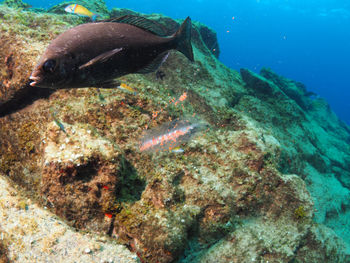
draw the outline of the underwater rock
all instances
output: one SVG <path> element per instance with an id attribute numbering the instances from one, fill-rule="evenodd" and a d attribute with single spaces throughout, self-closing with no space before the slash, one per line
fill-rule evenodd
<path id="1" fill-rule="evenodd" d="M 280 88 L 282 93 L 277 92 L 278 96 L 271 96 L 271 91 L 267 97 L 256 89 L 256 93 L 249 96 L 243 96 L 235 108 L 243 111 L 262 126 L 269 130 L 281 145 L 281 156 L 279 169 L 285 173 L 294 173 L 300 175 L 305 181 L 315 204 L 315 221 L 331 228 L 347 242 L 349 242 L 348 233 L 339 223 L 346 221 L 349 216 L 349 210 L 345 208 L 349 206 L 349 171 L 348 161 L 350 157 L 350 144 L 344 143 L 349 137 L 349 131 L 346 127 L 337 117 L 330 108 L 328 103 L 320 98 L 310 98 L 307 93 L 299 100 L 308 105 L 307 110 L 303 110 L 294 98 L 282 91 L 293 89 L 298 96 L 302 96 L 304 89 L 293 82 L 273 74 L 267 74 L 273 77 L 275 83 L 282 83 L 280 87 L 261 77 L 244 69 L 242 77 L 249 83 L 249 87 L 253 89 L 254 83 L 258 83 L 257 88 L 261 86 Z M 288 88 L 284 87 L 288 84 Z"/>
<path id="2" fill-rule="evenodd" d="M 92 134 L 91 130 L 65 124 L 65 131 L 72 135 L 68 136 L 62 132 L 56 124 L 52 124 L 48 128 L 44 149 L 44 167 L 42 175 L 41 190 L 42 194 L 47 201 L 47 205 L 53 208 L 56 214 L 64 218 L 75 227 L 82 229 L 90 229 L 107 233 L 111 223 L 109 219 L 104 217 L 106 213 L 111 214 L 111 206 L 116 200 L 115 194 L 116 190 L 116 185 L 120 183 L 119 166 L 120 152 L 108 141 L 97 137 Z"/>
<path id="3" fill-rule="evenodd" d="M 309 230 L 306 236 L 305 244 L 298 248 L 296 253 L 295 262 L 311 262 L 309 263 L 328 262 L 350 262 L 350 257 L 346 250 L 347 245 L 340 239 L 336 235 L 332 230 L 321 225 L 316 226 L 314 224 Z"/>
<path id="4" fill-rule="evenodd" d="M 1 2 L 0 3 L 1 4 L 3 4 L 10 7 L 15 8 L 27 8 L 31 7 L 31 5 L 23 2 L 22 0 L 5 0 Z"/>
<path id="5" fill-rule="evenodd" d="M 216 244 L 203 254 L 202 254 L 188 262 L 197 262 L 196 259 L 204 263 L 219 262 L 217 263 L 236 262 L 252 262 L 262 260 L 259 262 L 307 262 L 313 263 L 326 262 L 330 263 L 335 262 L 348 262 L 349 258 L 345 248 L 345 244 L 335 236 L 330 229 L 323 229 L 318 227 L 304 228 L 303 232 L 296 231 L 296 226 L 287 222 L 278 220 L 273 222 L 262 219 L 255 219 L 245 223 L 243 227 L 238 229 L 227 237 Z"/>
<path id="6" fill-rule="evenodd" d="M 307 110 L 309 105 L 308 100 L 306 95 L 307 93 L 306 87 L 301 83 L 290 80 L 277 75 L 277 74 L 268 69 L 264 68 L 260 70 L 260 75 L 271 81 L 277 85 L 283 92 L 297 103 L 302 109 Z"/>
<path id="7" fill-rule="evenodd" d="M 0 178 L 0 219 L 1 223 L 0 228 L 1 243 L 0 248 L 0 263 L 15 262 L 47 262 L 49 258 L 54 262 L 80 263 L 89 262 L 111 262 L 134 263 L 138 262 L 137 257 L 121 245 L 117 245 L 116 243 L 105 237 L 76 231 L 55 215 L 46 210 L 48 209 L 39 206 L 29 198 L 25 197 L 25 193 L 20 189 L 13 188 L 10 183 L 2 175 Z M 92 252 L 88 254 L 85 252 L 86 248 Z"/>
<path id="8" fill-rule="evenodd" d="M 290 240 L 290 244 L 280 243 L 288 252 L 285 258 L 291 257 L 294 249 L 301 242 L 307 228 L 305 222 L 310 221 L 312 214 L 312 204 L 304 183 L 299 177 L 289 175 L 281 176 L 271 166 L 265 153 L 254 141 L 255 133 L 250 134 L 242 132 L 218 132 L 210 135 L 218 139 L 210 142 L 205 138 L 200 139 L 199 145 L 211 145 L 205 153 L 205 161 L 200 159 L 198 151 L 192 151 L 192 157 L 182 160 L 185 170 L 173 171 L 171 160 L 163 159 L 163 165 L 170 167 L 170 174 L 165 171 L 156 177 L 154 181 L 148 183 L 140 201 L 130 208 L 117 214 L 115 226 L 117 235 L 147 262 L 170 262 L 188 254 L 193 255 L 201 253 L 188 247 L 188 242 L 195 242 L 197 249 L 213 246 L 220 240 L 226 240 L 226 236 L 237 228 L 244 232 L 244 218 L 263 216 L 264 220 L 291 220 L 290 224 L 294 225 Z M 237 262 L 246 262 L 250 256 L 243 253 Z M 287 235 L 291 228 L 287 227 L 275 236 Z M 198 256 L 203 262 L 208 257 L 207 262 L 211 262 L 209 254 Z M 233 243 L 237 250 L 243 250 L 243 241 L 242 245 Z M 280 259 L 285 257 L 279 253 L 274 256 Z M 252 242 L 260 242 L 255 235 L 255 241 L 251 238 Z M 192 163 L 196 159 L 195 164 L 197 168 L 193 168 Z M 194 149 L 198 149 L 198 145 L 193 145 Z M 245 160 L 241 164 L 236 160 Z M 230 252 L 231 258 L 236 254 Z M 233 262 L 224 259 L 222 262 Z M 260 250 L 256 249 L 258 256 Z M 276 235 L 272 230 L 271 235 Z M 277 242 L 272 243 L 277 246 Z"/>
<path id="9" fill-rule="evenodd" d="M 240 71 L 243 81 L 246 83 L 247 87 L 253 89 L 255 93 L 260 93 L 269 96 L 277 95 L 276 94 L 279 90 L 277 86 L 262 77 L 251 71 L 247 69 L 241 69 Z"/>
<path id="10" fill-rule="evenodd" d="M 5 102 L 10 101 L 14 97 L 14 93 L 25 88 L 29 79 L 30 72 L 29 68 L 34 64 L 31 60 L 27 61 L 22 60 L 23 56 L 27 56 L 32 59 L 36 59 L 34 51 L 34 55 L 25 54 L 26 52 L 20 48 L 23 44 L 18 40 L 11 34 L 5 34 L 7 33 L 1 35 L 0 40 L 0 51 L 1 63 L 3 66 L 0 70 L 0 74 L 1 78 L 0 83 L 0 105 Z"/>
<path id="11" fill-rule="evenodd" d="M 8 263 L 10 262 L 7 256 L 8 250 L 7 252 L 7 247 L 2 243 L 4 242 L 3 239 L 0 243 L 0 262 L 3 263 Z"/>
<path id="12" fill-rule="evenodd" d="M 207 26 L 202 24 L 198 22 L 193 23 L 195 24 L 198 29 L 203 42 L 204 42 L 207 47 L 212 54 L 217 58 L 219 58 L 220 54 L 220 49 L 218 41 L 216 32 Z"/>
<path id="13" fill-rule="evenodd" d="M 140 13 L 134 11 L 129 9 L 123 8 L 113 8 L 109 11 L 109 15 L 112 19 L 114 17 L 118 17 L 126 15 L 140 15 Z"/>
<path id="14" fill-rule="evenodd" d="M 124 76 L 119 80 L 138 91 L 132 95 L 119 89 L 74 89 L 60 90 L 19 111 L 0 118 L 0 201 L 1 231 L 10 241 L 8 257 L 15 262 L 25 262 L 30 250 L 39 263 L 61 257 L 65 250 L 75 262 L 102 261 L 106 254 L 115 255 L 114 262 L 223 262 L 300 262 L 306 257 L 311 262 L 341 263 L 347 261 L 348 253 L 344 248 L 349 245 L 348 217 L 350 212 L 349 191 L 350 129 L 338 119 L 324 100 L 310 95 L 303 85 L 279 76 L 271 71 L 263 70 L 260 75 L 244 69 L 239 73 L 226 67 L 209 51 L 207 44 L 215 40 L 212 34 L 209 42 L 205 43 L 198 27 L 194 25 L 192 33 L 195 63 L 189 64 L 183 54 L 171 53 L 161 68 L 165 75 L 164 80 L 157 80 L 155 74 Z M 45 47 L 57 34 L 81 22 L 77 16 L 27 12 L 0 6 L 0 13 L 4 15 L 0 38 L 2 59 L 13 54 L 0 76 L 2 106 L 12 100 L 16 92 L 26 86 L 27 77 Z M 182 146 L 182 153 L 166 151 L 143 153 L 139 148 L 143 130 L 152 129 L 179 117 L 194 115 L 210 124 L 202 134 Z M 179 22 L 160 15 L 153 14 L 146 17 L 157 20 L 173 33 Z M 21 189 L 26 200 L 6 202 L 21 196 L 13 187 Z M 84 231 L 75 233 L 65 222 Z M 185 93 L 187 99 L 179 103 L 174 103 Z M 115 9 L 116 14 L 130 11 Z M 39 235 L 47 236 L 46 243 Z M 125 246 L 115 246 L 115 241 Z M 56 218 L 45 208 L 55 213 Z"/>

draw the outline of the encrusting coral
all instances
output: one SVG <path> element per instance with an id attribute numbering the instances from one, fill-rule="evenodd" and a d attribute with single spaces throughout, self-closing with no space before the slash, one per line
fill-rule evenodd
<path id="1" fill-rule="evenodd" d="M 157 79 L 155 74 L 123 76 L 120 80 L 136 90 L 138 94 L 131 94 L 118 89 L 66 89 L 47 94 L 22 110 L 0 118 L 0 173 L 13 187 L 17 187 L 29 202 L 19 202 L 20 211 L 39 212 L 45 207 L 72 226 L 78 229 L 80 235 L 104 236 L 112 247 L 115 241 L 128 247 L 136 258 L 120 257 L 119 262 L 162 262 L 306 262 L 347 262 L 350 254 L 345 251 L 349 236 L 344 229 L 334 224 L 338 220 L 347 225 L 350 164 L 350 150 L 344 139 L 350 141 L 350 129 L 338 119 L 322 99 L 310 95 L 302 84 L 284 78 L 264 68 L 259 75 L 243 68 L 240 73 L 226 67 L 217 60 L 219 50 L 215 34 L 208 28 L 196 22 L 192 30 L 195 63 L 190 64 L 182 54 L 172 52 L 161 68 L 165 78 Z M 10 101 L 26 86 L 29 75 L 38 58 L 50 41 L 69 27 L 82 23 L 84 19 L 71 15 L 50 13 L 11 8 L 0 5 L 0 56 L 5 66 L 0 71 L 0 109 Z M 148 153 L 139 150 L 139 141 L 145 129 L 155 127 L 181 116 L 195 116 L 209 124 L 208 128 L 181 148 L 183 152 L 164 151 Z M 181 22 L 159 15 L 145 15 L 166 26 L 168 32 L 174 32 Z M 9 248 L 8 258 L 14 262 L 24 262 L 13 255 L 29 250 L 22 244 L 13 242 Z M 11 242 L 18 239 L 6 222 L 13 212 L 4 203 L 3 214 L 6 235 Z M 55 249 L 61 252 L 60 241 L 65 234 L 58 231 L 53 241 L 53 254 L 47 252 L 46 257 L 54 257 Z M 113 9 L 107 13 L 121 15 L 134 12 L 126 9 Z M 82 255 L 68 247 L 72 261 Z M 86 254 L 93 256 L 103 250 L 91 249 Z M 187 98 L 179 103 L 173 103 L 185 93 Z M 330 195 L 338 196 L 330 204 Z M 35 245 L 37 254 L 41 243 Z"/>

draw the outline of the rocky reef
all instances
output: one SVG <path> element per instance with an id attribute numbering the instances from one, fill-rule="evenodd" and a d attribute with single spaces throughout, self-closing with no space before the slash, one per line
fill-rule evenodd
<path id="1" fill-rule="evenodd" d="M 155 74 L 123 76 L 120 80 L 136 90 L 138 94 L 131 94 L 119 89 L 102 89 L 99 94 L 95 88 L 49 91 L 28 87 L 28 78 L 40 55 L 52 39 L 70 27 L 87 21 L 73 15 L 59 14 L 60 6 L 41 12 L 22 7 L 18 6 L 0 5 L 0 162 L 0 262 L 58 262 L 64 258 L 68 262 L 223 262 L 350 262 L 350 198 L 350 128 L 338 119 L 325 100 L 308 91 L 304 85 L 278 75 L 268 69 L 262 69 L 259 75 L 245 68 L 237 72 L 226 67 L 218 60 L 219 50 L 215 33 L 205 25 L 195 22 L 192 31 L 195 62 L 191 63 L 180 53 L 172 51 L 161 69 L 165 75 L 163 79 L 157 79 Z M 195 116 L 209 124 L 209 128 L 182 146 L 183 152 L 166 151 L 146 153 L 139 150 L 140 138 L 145 130 L 182 116 Z M 181 22 L 159 15 L 144 15 L 164 25 L 170 34 L 174 32 Z M 131 10 L 119 9 L 107 10 L 101 0 L 96 7 L 105 17 L 136 13 Z M 187 98 L 179 103 L 173 103 L 184 94 Z"/>

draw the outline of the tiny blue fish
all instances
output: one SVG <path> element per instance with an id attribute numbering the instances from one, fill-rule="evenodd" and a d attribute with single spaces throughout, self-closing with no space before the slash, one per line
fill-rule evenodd
<path id="1" fill-rule="evenodd" d="M 184 150 L 182 148 L 178 147 L 174 148 L 171 150 L 173 153 L 184 153 Z"/>
<path id="2" fill-rule="evenodd" d="M 61 130 L 66 134 L 68 135 L 63 124 L 57 119 L 56 114 L 51 108 L 51 116 L 52 116 L 54 121 L 56 124 L 60 129 Z"/>

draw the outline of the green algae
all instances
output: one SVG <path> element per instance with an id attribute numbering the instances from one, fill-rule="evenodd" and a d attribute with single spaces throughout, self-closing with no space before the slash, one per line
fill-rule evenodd
<path id="1" fill-rule="evenodd" d="M 0 3 L 10 7 L 15 8 L 27 8 L 32 7 L 29 4 L 25 3 L 21 0 L 5 0 Z"/>
<path id="2" fill-rule="evenodd" d="M 9 174 L 12 169 L 16 163 L 20 161 L 20 157 L 18 154 L 18 149 L 24 150 L 23 154 L 30 155 L 34 154 L 36 150 L 35 146 L 35 142 L 38 138 L 37 135 L 38 130 L 37 122 L 33 121 L 34 122 L 29 122 L 24 124 L 20 126 L 18 130 L 18 134 L 16 134 L 17 141 L 16 142 L 16 146 L 12 145 L 12 147 L 8 148 L 1 156 L 0 170 L 6 174 Z M 4 142 L 8 141 L 4 138 L 8 137 L 4 134 L 7 134 L 6 127 L 2 127 L 0 133 L 2 136 Z M 12 138 L 6 143 L 10 144 L 10 142 L 14 139 Z"/>
<path id="3" fill-rule="evenodd" d="M 32 122 L 28 122 L 23 124 L 18 131 L 18 139 L 19 137 L 18 143 L 19 147 L 24 150 L 27 154 L 32 154 L 33 152 L 34 154 L 37 149 L 35 147 L 35 142 L 38 138 L 39 130 L 38 123 L 34 121 Z"/>
<path id="4" fill-rule="evenodd" d="M 0 29 L 1 31 L 14 36 L 19 35 L 30 37 L 30 39 L 36 39 L 40 41 L 46 41 L 51 40 L 68 28 L 73 25 L 76 25 L 82 22 L 79 17 L 72 17 L 65 15 L 61 16 L 55 15 L 50 15 L 46 13 L 38 13 L 30 11 L 18 10 L 14 10 L 5 6 L 0 5 L 0 20 L 1 24 Z"/>
<path id="5" fill-rule="evenodd" d="M 303 206 L 299 206 L 299 207 L 295 209 L 294 214 L 295 218 L 298 219 L 304 219 L 307 215 L 304 207 Z"/>
<path id="6" fill-rule="evenodd" d="M 119 172 L 119 178 L 120 180 L 117 187 L 116 192 L 117 193 L 116 197 L 119 202 L 125 203 L 134 202 L 140 199 L 142 193 L 145 187 L 145 181 L 138 175 L 136 170 L 131 163 L 126 160 L 124 156 L 121 157 Z"/>

